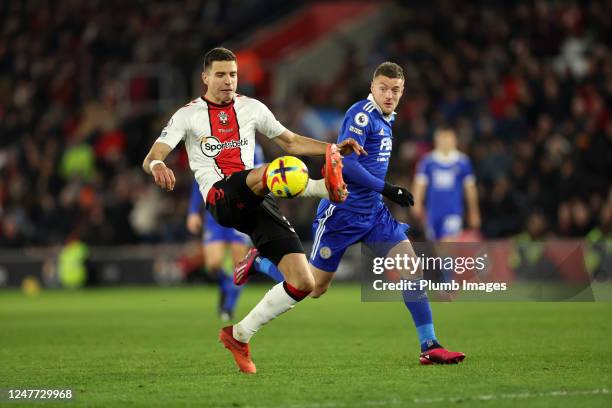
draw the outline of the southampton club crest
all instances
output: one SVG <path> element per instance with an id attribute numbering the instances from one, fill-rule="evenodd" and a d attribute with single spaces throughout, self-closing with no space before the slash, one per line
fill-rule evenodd
<path id="1" fill-rule="evenodd" d="M 228 115 L 223 111 L 222 111 L 217 115 L 219 120 L 222 125 L 227 125 L 228 123 Z"/>

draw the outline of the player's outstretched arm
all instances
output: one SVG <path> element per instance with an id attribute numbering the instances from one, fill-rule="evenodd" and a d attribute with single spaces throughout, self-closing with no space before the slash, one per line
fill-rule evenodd
<path id="1" fill-rule="evenodd" d="M 349 156 L 344 159 L 344 166 L 343 173 L 353 182 L 369 189 L 380 193 L 387 198 L 403 207 L 412 206 L 414 203 L 412 195 L 406 188 L 391 184 L 373 175 L 359 163 L 355 156 Z"/>
<path id="2" fill-rule="evenodd" d="M 286 130 L 273 139 L 285 152 L 294 155 L 310 156 L 325 155 L 328 143 L 323 142 L 310 138 L 296 134 L 290 130 Z M 361 154 L 367 154 L 361 145 L 351 138 L 347 138 L 337 145 L 341 154 L 344 156 L 352 153 Z"/>
<path id="3" fill-rule="evenodd" d="M 172 191 L 176 181 L 173 171 L 165 165 L 163 161 L 173 149 L 165 143 L 155 142 L 143 162 L 143 170 L 148 174 L 153 175 L 155 183 L 165 190 L 168 191 Z"/>

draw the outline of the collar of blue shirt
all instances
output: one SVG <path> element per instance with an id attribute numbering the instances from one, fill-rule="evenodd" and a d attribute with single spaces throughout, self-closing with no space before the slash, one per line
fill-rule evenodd
<path id="1" fill-rule="evenodd" d="M 384 115 L 381 108 L 380 107 L 375 100 L 372 94 L 370 93 L 367 98 L 367 99 L 371 101 L 374 106 L 387 122 L 394 120 L 394 119 L 397 114 L 397 112 L 393 112 L 389 115 Z"/>
<path id="2" fill-rule="evenodd" d="M 435 149 L 432 153 L 432 158 L 437 162 L 443 164 L 450 164 L 455 162 L 459 160 L 461 156 L 460 157 L 460 152 L 457 150 L 452 150 L 445 154 L 440 151 L 436 150 Z"/>

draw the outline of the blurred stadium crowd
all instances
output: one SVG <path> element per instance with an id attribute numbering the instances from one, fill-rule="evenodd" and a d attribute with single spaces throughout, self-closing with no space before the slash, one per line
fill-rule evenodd
<path id="1" fill-rule="evenodd" d="M 333 112 L 339 119 L 353 102 L 365 97 L 373 67 L 383 60 L 397 61 L 405 68 L 406 88 L 394 131 L 395 139 L 390 179 L 410 186 L 417 161 L 431 148 L 432 131 L 441 123 L 454 125 L 463 149 L 472 158 L 478 179 L 484 236 L 508 237 L 527 230 L 535 239 L 552 236 L 581 237 L 596 229 L 609 235 L 612 222 L 612 51 L 612 3 L 604 0 L 579 2 L 542 1 L 532 2 L 430 2 L 426 5 L 391 4 L 390 22 L 365 61 L 357 60 L 348 45 L 343 69 L 332 81 L 299 85 L 300 93 L 272 109 L 288 128 L 317 138 L 334 140 L 334 131 L 312 134 L 308 119 Z M 0 247 L 61 243 L 74 235 L 93 245 L 181 241 L 188 237 L 184 225 L 191 177 L 184 152 L 173 155 L 172 164 L 179 172 L 176 192 L 164 195 L 141 171 L 142 158 L 172 112 L 121 110 L 120 73 L 129 64 L 162 62 L 178 68 L 191 95 L 199 93 L 190 80 L 200 70 L 203 51 L 231 39 L 236 27 L 243 32 L 260 27 L 272 13 L 283 13 L 279 2 L 237 1 L 186 1 L 181 7 L 165 2 L 136 3 L 113 1 L 91 1 L 25 2 L 0 2 Z M 305 206 L 284 206 L 304 239 L 309 239 L 315 201 Z M 130 98 L 157 92 L 144 80 L 129 83 Z M 399 217 L 417 225 L 407 211 Z M 271 157 L 279 150 L 264 146 Z"/>

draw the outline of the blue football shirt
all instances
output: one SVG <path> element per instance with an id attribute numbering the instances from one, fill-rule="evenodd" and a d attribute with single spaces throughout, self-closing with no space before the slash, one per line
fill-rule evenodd
<path id="1" fill-rule="evenodd" d="M 384 181 L 386 176 L 391 155 L 393 140 L 392 127 L 395 117 L 395 113 L 385 117 L 370 95 L 367 99 L 361 100 L 350 107 L 346 113 L 339 133 L 338 142 L 351 138 L 355 139 L 365 150 L 368 154 L 355 157 L 359 164 L 373 176 Z M 382 204 L 382 197 L 380 193 L 362 185 L 358 184 L 345 173 L 344 177 L 349 193 L 348 197 L 344 203 L 336 205 L 338 209 L 344 209 L 362 213 L 371 213 Z M 320 205 L 325 206 L 330 202 L 324 198 Z"/>
<path id="2" fill-rule="evenodd" d="M 422 159 L 417 168 L 416 179 L 426 183 L 426 188 L 425 207 L 427 211 L 427 215 L 430 220 L 443 218 L 449 215 L 462 215 L 464 210 L 464 185 L 468 182 L 474 181 L 474 176 L 472 166 L 468 157 L 464 154 L 458 151 L 454 151 L 445 156 L 435 151 L 428 154 Z"/>

